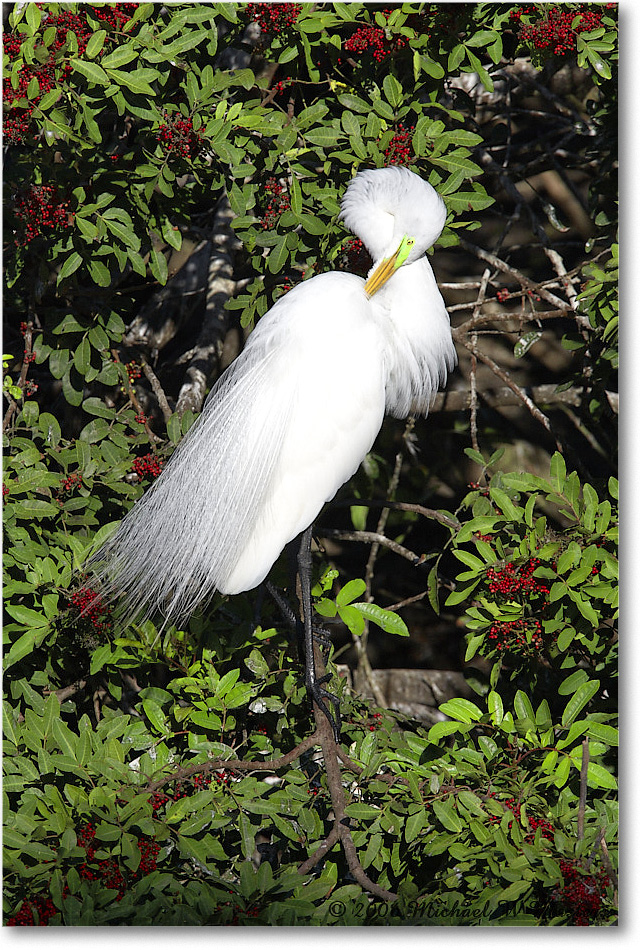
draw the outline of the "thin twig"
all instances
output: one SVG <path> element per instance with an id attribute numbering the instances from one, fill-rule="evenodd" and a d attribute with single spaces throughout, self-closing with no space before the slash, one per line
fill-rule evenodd
<path id="1" fill-rule="evenodd" d="M 387 500 L 388 499 L 374 500 L 355 499 L 351 499 L 333 502 L 331 507 L 351 507 L 356 505 L 360 505 L 366 507 L 378 507 L 383 506 L 389 509 L 413 512 L 457 530 L 461 527 L 460 522 L 453 517 L 445 514 L 444 512 L 417 504 Z"/>
<path id="2" fill-rule="evenodd" d="M 477 359 L 476 354 L 478 339 L 477 332 L 473 332 L 471 341 L 472 345 L 471 354 L 470 383 L 470 421 L 471 441 L 473 449 L 479 453 L 479 446 L 477 434 L 477 408 L 478 408 L 476 379 L 477 369 Z M 486 268 L 483 273 L 475 305 L 473 311 L 473 320 L 479 317 L 491 273 L 490 269 Z"/>
<path id="3" fill-rule="evenodd" d="M 29 321 L 24 336 L 24 350 L 23 359 L 20 376 L 16 385 L 21 389 L 24 394 L 29 367 L 32 361 L 33 322 Z M 10 403 L 3 420 L 3 432 L 7 429 L 18 407 L 17 401 L 7 393 Z"/>
<path id="4" fill-rule="evenodd" d="M 476 355 L 514 392 L 527 407 L 533 416 L 538 421 L 552 434 L 552 430 L 550 421 L 546 415 L 537 407 L 529 396 L 518 386 L 513 381 L 509 375 L 501 369 L 497 363 L 479 349 Z M 556 437 L 555 439 L 556 445 L 559 451 L 563 454 L 563 449 Z M 472 345 L 468 342 L 463 342 L 467 349 L 472 350 Z"/>
<path id="5" fill-rule="evenodd" d="M 364 675 L 371 690 L 376 703 L 382 707 L 386 706 L 385 698 L 377 682 L 367 655 L 367 647 L 369 628 L 369 624 L 366 619 L 362 636 L 352 635 L 353 644 L 357 654 L 359 667 Z M 366 567 L 365 575 L 366 589 L 364 593 L 367 602 L 373 602 L 372 584 L 376 559 L 380 548 L 379 542 L 374 542 L 371 547 Z M 394 495 L 398 487 L 403 459 L 403 450 L 399 450 L 396 456 L 394 468 L 386 492 L 387 497 Z M 391 508 L 383 507 L 380 513 L 376 529 L 376 535 L 383 535 Z M 402 441 L 402 446 L 414 427 L 415 423 L 414 417 L 410 417 L 407 421 Z"/>
<path id="6" fill-rule="evenodd" d="M 257 760 L 249 761 L 222 758 L 210 759 L 206 762 L 180 769 L 155 781 L 148 783 L 143 790 L 147 792 L 154 792 L 173 781 L 186 779 L 198 773 L 221 770 L 236 771 L 277 771 L 289 764 L 319 742 L 319 736 L 316 731 L 289 752 L 272 760 Z"/>
<path id="7" fill-rule="evenodd" d="M 150 383 L 153 392 L 157 400 L 166 424 L 172 416 L 172 411 L 166 396 L 158 378 L 147 361 L 143 359 L 141 365 L 144 373 Z"/>
<path id="8" fill-rule="evenodd" d="M 582 761 L 580 775 L 580 781 L 578 811 L 578 822 L 577 833 L 578 841 L 583 840 L 584 834 L 586 804 L 587 798 L 588 773 L 589 759 L 589 742 L 588 737 L 585 737 L 582 744 Z"/>
<path id="9" fill-rule="evenodd" d="M 363 531 L 347 531 L 335 529 L 323 529 L 319 531 L 319 536 L 339 540 L 352 541 L 362 543 L 376 543 L 388 548 L 411 562 L 415 567 L 424 562 L 425 557 L 419 555 L 381 534 L 375 532 Z"/>
<path id="10" fill-rule="evenodd" d="M 470 253 L 501 271 L 508 274 L 518 281 L 522 287 L 532 291 L 550 304 L 566 313 L 573 310 L 571 305 L 527 277 L 515 268 L 509 265 L 497 256 L 460 238 L 460 246 Z"/>

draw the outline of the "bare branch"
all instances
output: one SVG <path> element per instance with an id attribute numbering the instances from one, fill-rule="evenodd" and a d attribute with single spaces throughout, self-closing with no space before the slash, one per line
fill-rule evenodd
<path id="1" fill-rule="evenodd" d="M 460 246 L 470 253 L 501 271 L 508 274 L 520 283 L 522 287 L 535 293 L 552 305 L 565 313 L 573 310 L 570 304 L 564 301 L 502 260 L 497 256 L 460 238 Z"/>
<path id="2" fill-rule="evenodd" d="M 161 409 L 166 424 L 172 415 L 172 411 L 166 396 L 158 378 L 147 361 L 144 359 L 140 362 L 144 373 L 150 383 L 155 396 Z"/>
<path id="3" fill-rule="evenodd" d="M 234 294 L 237 286 L 233 278 L 233 256 L 240 244 L 231 227 L 233 213 L 226 195 L 219 202 L 214 220 L 207 279 L 207 291 L 204 322 L 198 339 L 177 400 L 177 411 L 181 413 L 187 410 L 198 411 L 202 406 L 209 382 L 213 375 L 221 357 L 224 339 L 229 325 L 229 315 L 224 306 L 226 301 Z"/>

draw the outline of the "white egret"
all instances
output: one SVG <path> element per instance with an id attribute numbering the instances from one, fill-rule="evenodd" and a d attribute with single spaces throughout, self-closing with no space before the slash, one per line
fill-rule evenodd
<path id="1" fill-rule="evenodd" d="M 286 544 L 310 527 L 322 507 L 357 470 L 380 430 L 385 412 L 401 419 L 411 413 L 427 414 L 434 394 L 457 362 L 448 315 L 425 252 L 438 239 L 447 217 L 444 203 L 432 186 L 404 166 L 360 171 L 346 188 L 340 211 L 345 223 L 364 243 L 375 262 L 366 280 L 340 271 L 318 275 L 294 287 L 261 318 L 242 352 L 213 387 L 199 416 L 160 477 L 126 517 L 113 537 L 89 562 L 104 596 L 121 598 L 125 615 L 136 618 L 158 612 L 179 623 L 214 591 L 230 595 L 253 589 L 263 581 Z M 321 698 L 335 699 L 322 689 L 314 671 L 310 604 L 304 589 L 306 685 L 329 717 Z"/>

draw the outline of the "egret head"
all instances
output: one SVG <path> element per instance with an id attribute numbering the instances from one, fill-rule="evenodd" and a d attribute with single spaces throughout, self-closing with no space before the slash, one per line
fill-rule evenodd
<path id="1" fill-rule="evenodd" d="M 366 292 L 372 296 L 399 267 L 420 259 L 435 242 L 443 229 L 447 213 L 443 200 L 432 186 L 407 168 L 399 166 L 359 172 L 348 186 L 341 203 L 341 216 L 346 224 L 365 244 L 375 262 L 380 263 L 366 285 Z"/>

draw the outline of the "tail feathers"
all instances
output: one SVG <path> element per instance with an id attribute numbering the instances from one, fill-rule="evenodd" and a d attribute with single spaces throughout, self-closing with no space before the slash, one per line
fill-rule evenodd
<path id="1" fill-rule="evenodd" d="M 209 398 L 200 417 L 179 446 L 162 475 L 125 518 L 114 535 L 85 565 L 94 577 L 101 599 L 119 602 L 117 611 L 125 620 L 142 619 L 160 610 L 168 620 L 180 622 L 217 589 L 225 593 L 226 583 L 245 546 L 270 487 L 293 400 L 289 398 L 270 399 L 273 388 L 285 385 L 288 375 L 271 354 L 259 356 L 246 350 L 220 379 Z"/>

